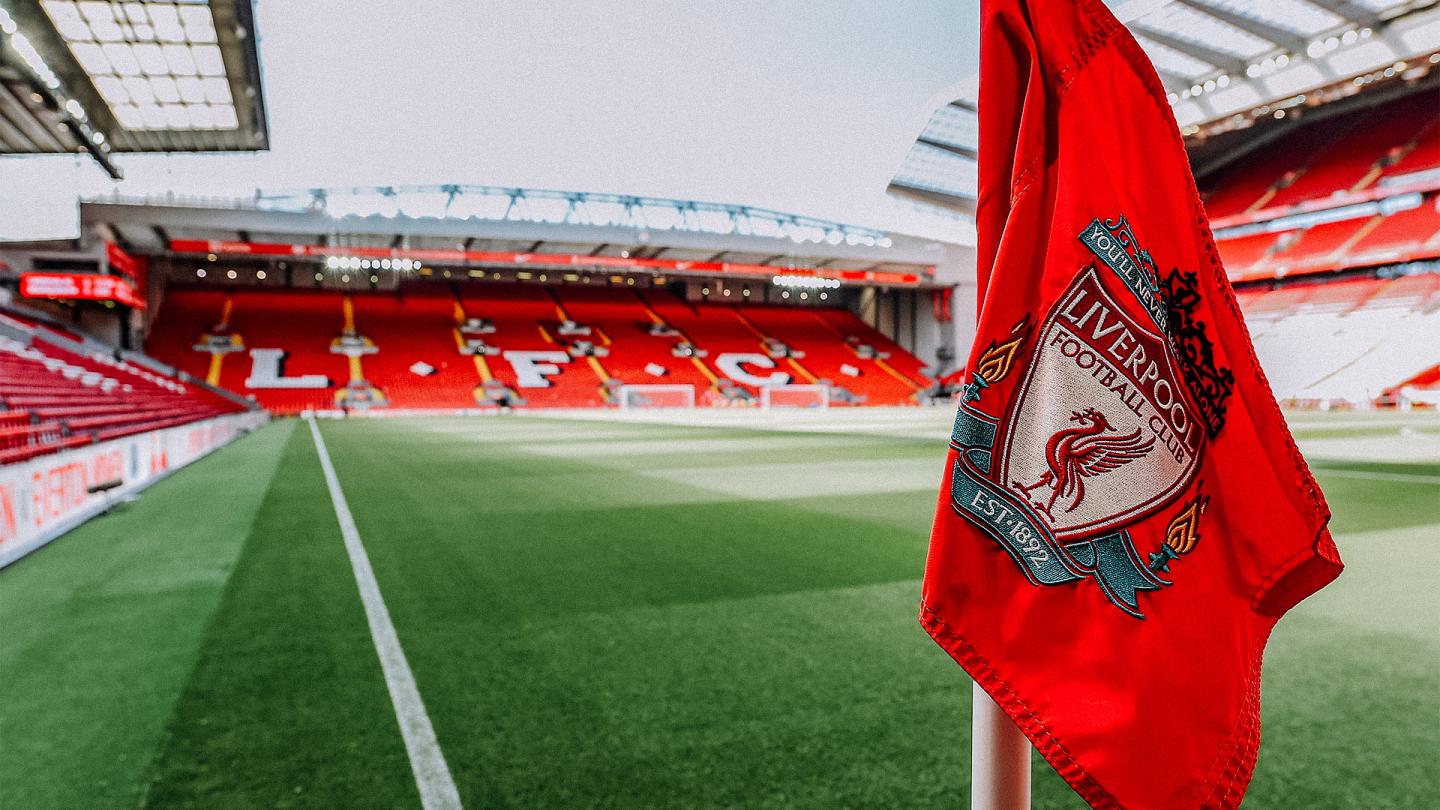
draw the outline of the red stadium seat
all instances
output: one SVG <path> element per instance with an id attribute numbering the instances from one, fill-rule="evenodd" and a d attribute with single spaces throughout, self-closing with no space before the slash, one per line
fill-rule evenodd
<path id="1" fill-rule="evenodd" d="M 112 437 L 118 428 L 132 432 L 151 429 L 162 419 L 168 427 L 241 410 L 239 405 L 204 388 L 189 385 L 145 367 L 118 360 L 94 350 L 80 338 L 53 327 L 42 328 L 46 338 L 60 334 L 66 341 L 58 345 L 50 340 L 31 339 L 26 343 L 10 338 L 0 339 L 0 403 L 10 410 L 0 411 L 0 463 L 10 463 Z M 7 313 L 6 317 L 38 333 L 42 326 Z"/>
<path id="2" fill-rule="evenodd" d="M 929 381 L 920 374 L 921 362 L 844 310 L 686 303 L 666 291 L 603 286 L 412 282 L 393 292 L 359 293 L 348 296 L 354 331 L 373 345 L 353 361 L 329 348 L 345 327 L 346 296 L 341 293 L 240 288 L 224 293 L 180 287 L 171 290 L 146 346 L 156 356 L 203 374 L 213 370 L 209 352 L 195 350 L 202 336 L 221 324 L 247 348 L 272 348 L 286 351 L 285 375 L 323 374 L 329 383 L 324 389 L 246 389 L 251 363 L 245 352 L 228 353 L 219 362 L 218 382 L 280 414 L 336 407 L 336 396 L 355 373 L 375 387 L 391 409 L 459 409 L 491 406 L 488 396 L 475 397 L 487 378 L 510 389 L 530 407 L 605 407 L 615 384 L 692 384 L 699 404 L 719 399 L 714 359 L 723 352 L 763 353 L 765 338 L 779 340 L 805 356 L 777 363 L 799 385 L 823 380 L 848 389 L 866 404 L 908 404 Z M 523 388 L 504 352 L 565 352 L 569 357 L 543 387 Z M 458 322 L 468 318 L 486 319 L 494 328 L 483 339 L 502 353 L 475 358 L 462 354 Z M 705 357 L 676 357 L 673 348 L 687 339 L 705 353 Z M 589 335 L 562 335 L 558 326 L 567 319 L 590 329 Z M 657 320 L 679 331 L 667 337 L 650 333 Z M 103 420 L 106 414 L 61 411 L 72 418 Z M 860 345 L 869 344 L 880 356 L 868 358 L 858 354 Z M 594 346 L 592 356 L 580 348 L 581 340 Z M 65 408 L 65 404 L 47 400 L 44 407 Z M 88 401 L 74 407 L 100 407 Z"/>

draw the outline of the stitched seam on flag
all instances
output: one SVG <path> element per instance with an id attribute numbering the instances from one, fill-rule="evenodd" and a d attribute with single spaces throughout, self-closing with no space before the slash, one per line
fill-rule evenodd
<path id="1" fill-rule="evenodd" d="M 1056 90 L 1057 98 L 1066 91 L 1076 76 L 1105 45 L 1120 26 L 1113 18 L 1105 19 L 1094 14 L 1093 9 L 1086 6 L 1085 10 L 1092 18 L 1092 22 L 1102 26 L 1083 40 L 1072 54 L 1071 60 L 1060 69 Z M 1039 156 L 1031 159 L 1019 174 L 1010 197 L 1010 207 L 1014 207 L 1022 195 L 1029 190 L 1037 174 L 1036 168 L 1041 161 Z"/>
<path id="2" fill-rule="evenodd" d="M 1260 732 L 1259 706 L 1260 702 L 1260 679 L 1265 641 L 1264 638 L 1247 673 L 1245 701 L 1235 725 L 1227 736 L 1226 746 L 1212 764 L 1202 785 L 1210 785 L 1200 803 L 1201 807 L 1237 808 L 1250 781 L 1258 753 Z M 1218 767 L 1222 769 L 1219 777 L 1214 776 Z"/>
<path id="3" fill-rule="evenodd" d="M 1322 527 L 1318 532 L 1312 545 L 1300 550 L 1275 567 L 1257 586 L 1250 600 L 1250 608 L 1257 611 L 1272 589 L 1301 566 L 1317 558 L 1343 569 L 1343 564 L 1340 560 L 1326 529 Z M 1334 576 L 1297 599 L 1289 600 L 1290 604 L 1285 606 L 1286 611 L 1334 579 Z M 1334 575 L 1338 576 L 1340 571 L 1336 570 Z M 1279 614 L 1272 618 L 1279 619 Z"/>
<path id="4" fill-rule="evenodd" d="M 1118 800 L 1101 786 L 1098 782 L 1056 738 L 1034 712 L 976 650 L 926 605 L 922 603 L 920 617 L 922 626 L 937 644 L 948 653 L 994 698 L 997 690 L 1000 694 L 997 703 L 1022 730 L 1045 759 L 1078 795 L 1094 808 L 1121 808 Z"/>
<path id="5" fill-rule="evenodd" d="M 1245 688 L 1245 699 L 1235 723 L 1227 737 L 1225 746 L 1212 763 L 1202 784 L 1209 787 L 1200 803 L 1202 807 L 1218 806 L 1225 807 L 1229 796 L 1234 792 L 1235 784 L 1234 770 L 1238 759 L 1242 758 L 1246 749 L 1247 729 L 1251 724 L 1253 716 L 1251 709 L 1255 688 L 1253 666 L 1247 674 Z"/>
<path id="6" fill-rule="evenodd" d="M 1036 174 L 1035 167 L 1039 162 L 1039 158 L 1032 158 L 1020 173 L 1009 200 L 1009 206 L 1013 209 L 1020 199 L 1031 187 Z"/>
<path id="7" fill-rule="evenodd" d="M 1079 42 L 1069 62 L 1059 72 L 1059 80 L 1057 86 L 1057 96 L 1067 91 L 1080 71 L 1086 66 L 1096 54 L 1102 50 L 1119 27 L 1118 21 L 1107 11 L 1104 15 L 1097 14 L 1093 6 L 1087 3 L 1082 3 L 1079 10 L 1086 15 L 1091 23 L 1099 27 Z"/>
<path id="8" fill-rule="evenodd" d="M 977 681 L 989 694 L 992 685 L 1002 692 L 998 701 L 1046 759 L 1074 790 L 1093 807 L 1120 807 L 1117 799 L 1102 788 L 1048 729 L 1035 713 L 996 672 L 983 657 L 952 628 L 926 607 L 922 606 L 922 624 L 928 620 L 934 627 L 926 626 L 932 637 L 973 676 L 979 674 Z M 947 644 L 935 635 L 937 630 L 946 634 L 954 644 Z"/>

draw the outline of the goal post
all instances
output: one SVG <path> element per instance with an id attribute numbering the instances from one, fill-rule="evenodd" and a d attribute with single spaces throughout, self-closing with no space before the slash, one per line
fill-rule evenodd
<path id="1" fill-rule="evenodd" d="M 688 384 L 624 384 L 616 389 L 619 408 L 623 411 L 657 408 L 695 408 L 695 386 Z"/>
<path id="2" fill-rule="evenodd" d="M 830 404 L 829 385 L 812 385 L 788 384 L 764 386 L 760 388 L 761 407 L 766 410 L 777 408 L 828 408 Z"/>

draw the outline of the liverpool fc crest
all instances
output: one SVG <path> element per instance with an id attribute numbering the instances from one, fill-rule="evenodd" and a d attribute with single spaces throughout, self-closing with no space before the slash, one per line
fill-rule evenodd
<path id="1" fill-rule="evenodd" d="M 959 412 L 952 443 L 959 453 L 952 475 L 953 507 L 1000 543 L 1034 585 L 1055 585 L 1087 579 L 1096 582 L 1114 605 L 1142 619 L 1137 594 L 1171 584 L 1161 576 L 1179 553 L 1169 544 L 1143 560 L 1126 528 L 1169 507 L 1192 485 L 1213 419 L 1213 409 L 1198 406 L 1170 329 L 1175 325 L 1153 261 L 1124 220 L 1096 220 L 1078 236 L 1094 256 L 1033 330 L 1028 315 L 1003 338 L 992 341 L 976 365 Z M 1021 374 L 1002 404 L 985 401 L 1013 370 Z M 1198 510 L 1186 512 L 1191 541 L 1198 536 Z M 1185 340 L 1205 339 L 1203 328 L 1190 323 Z"/>

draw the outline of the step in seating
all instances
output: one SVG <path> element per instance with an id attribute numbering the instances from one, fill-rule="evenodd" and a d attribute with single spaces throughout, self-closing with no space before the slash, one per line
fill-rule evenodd
<path id="1" fill-rule="evenodd" d="M 617 392 L 624 385 L 691 385 L 696 405 L 756 404 L 763 384 L 831 384 L 834 404 L 912 404 L 929 383 L 917 359 L 846 310 L 754 305 L 692 304 L 665 290 L 623 286 L 414 281 L 388 292 L 342 292 L 239 287 L 226 290 L 178 285 L 168 289 L 146 345 L 151 355 L 250 398 L 277 414 L 339 408 L 443 410 L 485 408 L 619 407 Z"/>
<path id="2" fill-rule="evenodd" d="M 172 427 L 244 409 L 241 405 L 200 386 L 193 386 L 146 366 L 122 360 L 77 335 L 9 313 L 0 313 L 8 330 L 0 339 L 0 464 L 14 463 L 57 451 L 165 427 Z"/>

